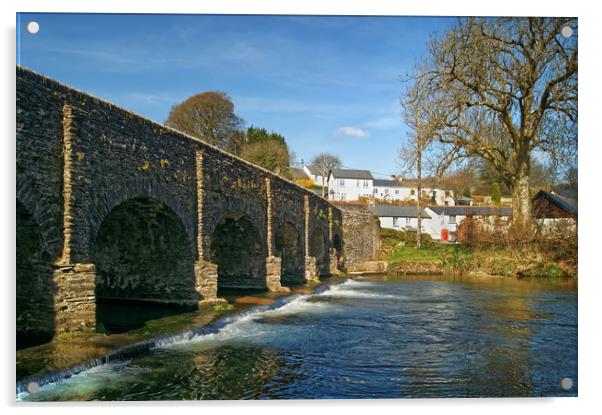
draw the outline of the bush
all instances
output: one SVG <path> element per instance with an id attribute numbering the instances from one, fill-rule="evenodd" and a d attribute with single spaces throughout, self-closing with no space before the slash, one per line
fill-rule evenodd
<path id="1" fill-rule="evenodd" d="M 501 192 L 499 184 L 496 182 L 492 184 L 491 191 L 491 199 L 493 203 L 499 204 L 501 200 Z"/>
<path id="2" fill-rule="evenodd" d="M 388 259 L 398 251 L 402 249 L 409 249 L 411 248 L 416 249 L 416 232 L 408 232 L 385 228 L 381 228 L 381 259 Z M 435 246 L 429 234 L 422 234 L 421 250 L 429 250 Z"/>
<path id="3" fill-rule="evenodd" d="M 310 188 L 313 186 L 315 186 L 315 182 L 312 179 L 308 178 L 298 178 L 300 179 L 295 179 L 295 183 L 301 186 L 306 188 Z"/>
<path id="4" fill-rule="evenodd" d="M 523 225 L 512 224 L 511 219 L 498 216 L 480 217 L 468 216 L 457 226 L 457 240 L 466 245 L 472 247 L 481 247 L 494 246 L 508 248 L 515 248 L 522 249 L 536 241 L 538 235 L 535 228 L 531 224 Z"/>
<path id="5" fill-rule="evenodd" d="M 470 268 L 470 254 L 463 248 L 457 245 L 453 245 L 453 249 L 445 251 L 443 255 L 443 265 L 446 270 L 452 272 L 453 274 L 457 274 L 461 275 L 465 272 Z"/>

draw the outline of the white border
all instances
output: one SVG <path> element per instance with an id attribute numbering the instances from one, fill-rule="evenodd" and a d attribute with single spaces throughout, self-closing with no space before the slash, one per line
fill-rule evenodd
<path id="1" fill-rule="evenodd" d="M 4 135 L 0 141 L 2 145 L 3 201 L 0 227 L 3 231 L 2 264 L 4 328 L 14 329 L 14 237 L 14 203 L 15 181 L 14 159 L 15 19 L 15 12 L 76 12 L 265 14 L 428 15 L 522 15 L 579 16 L 580 71 L 580 196 L 579 364 L 579 398 L 553 399 L 476 399 L 324 401 L 222 402 L 183 402 L 33 405 L 20 405 L 19 411 L 25 413 L 80 413 L 84 410 L 90 413 L 106 414 L 107 410 L 163 414 L 168 406 L 177 406 L 177 412 L 194 413 L 201 411 L 232 411 L 248 413 L 304 413 L 318 411 L 344 411 L 350 414 L 407 412 L 458 414 L 506 414 L 510 412 L 544 411 L 548 414 L 575 412 L 592 412 L 602 407 L 599 388 L 602 371 L 598 349 L 601 345 L 598 318 L 602 316 L 599 298 L 602 294 L 599 262 L 602 233 L 602 201 L 598 200 L 602 149 L 598 123 L 601 92 L 600 87 L 600 40 L 602 40 L 600 15 L 592 6 L 595 2 L 507 0 L 491 2 L 460 0 L 453 1 L 439 0 L 408 1 L 400 0 L 294 0 L 276 1 L 223 0 L 218 2 L 174 0 L 165 1 L 149 0 L 126 3 L 122 0 L 106 0 L 96 3 L 61 0 L 47 1 L 0 2 L 3 34 L 2 97 L 0 101 Z M 4 336 L 1 384 L 4 402 L 9 412 L 14 411 L 14 336 Z"/>

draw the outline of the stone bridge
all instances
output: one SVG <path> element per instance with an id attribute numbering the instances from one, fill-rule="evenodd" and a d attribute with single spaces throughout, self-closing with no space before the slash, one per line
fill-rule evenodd
<path id="1" fill-rule="evenodd" d="M 285 285 L 300 283 L 335 272 L 342 261 L 342 220 L 340 210 L 313 193 L 268 171 L 205 143 L 18 66 L 17 71 L 16 205 L 17 217 L 17 338 L 50 337 L 62 332 L 95 329 L 97 300 L 148 301 L 193 306 L 199 303 L 216 301 L 219 289 L 240 289 L 282 290 Z"/>

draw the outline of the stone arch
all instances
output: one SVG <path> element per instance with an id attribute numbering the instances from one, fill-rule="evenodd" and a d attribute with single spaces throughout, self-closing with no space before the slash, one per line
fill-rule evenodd
<path id="1" fill-rule="evenodd" d="M 303 245 L 301 234 L 295 225 L 289 221 L 285 221 L 279 228 L 276 234 L 275 245 L 276 256 L 281 257 L 281 281 L 285 284 L 305 283 L 305 271 Z"/>
<path id="2" fill-rule="evenodd" d="M 53 277 L 52 257 L 44 241 L 41 228 L 30 210 L 17 199 L 16 204 L 16 327 L 17 349 L 43 343 L 51 340 L 55 333 L 55 319 L 54 296 L 56 289 Z"/>
<path id="3" fill-rule="evenodd" d="M 18 203 L 20 203 L 32 217 L 38 227 L 41 239 L 40 240 L 43 249 L 51 256 L 53 260 L 57 258 L 61 255 L 62 247 L 62 233 L 60 228 L 62 225 L 62 199 L 57 203 L 48 203 L 36 188 L 31 178 L 25 175 L 17 175 L 16 192 L 16 196 Z"/>
<path id="4" fill-rule="evenodd" d="M 339 232 L 334 232 L 333 237 L 333 247 L 336 258 L 337 263 L 336 264 L 336 268 L 340 270 L 344 269 L 344 261 L 343 244 L 343 240 Z"/>
<path id="5" fill-rule="evenodd" d="M 196 253 L 196 204 L 187 206 L 179 195 L 170 190 L 168 185 L 162 186 L 160 182 L 150 179 L 134 179 L 118 183 L 112 183 L 110 191 L 102 191 L 96 192 L 94 199 L 89 203 L 86 214 L 88 226 L 87 246 L 83 248 L 81 262 L 86 262 L 90 260 L 97 234 L 102 224 L 111 211 L 128 200 L 139 198 L 149 198 L 161 203 L 177 216 L 186 231 L 192 253 Z"/>
<path id="6" fill-rule="evenodd" d="M 249 215 L 238 210 L 234 210 L 222 216 L 212 229 L 209 248 L 210 261 L 218 265 L 218 290 L 231 289 L 266 289 L 267 285 L 266 276 L 266 265 L 267 249 L 265 241 L 259 228 Z"/>
<path id="7" fill-rule="evenodd" d="M 104 312 L 100 304 L 104 301 L 137 301 L 195 306 L 199 298 L 195 289 L 194 258 L 194 248 L 180 216 L 165 203 L 154 198 L 146 196 L 127 199 L 110 210 L 99 226 L 90 248 L 91 260 L 96 266 L 97 319 Z"/>

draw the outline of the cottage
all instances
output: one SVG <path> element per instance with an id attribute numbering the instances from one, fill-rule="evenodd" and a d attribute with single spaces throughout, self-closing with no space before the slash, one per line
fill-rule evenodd
<path id="1" fill-rule="evenodd" d="M 417 207 L 413 206 L 385 205 L 376 205 L 371 208 L 377 217 L 379 217 L 381 228 L 387 228 L 406 231 L 417 231 L 418 222 L 418 211 Z M 422 232 L 431 234 L 432 230 L 431 224 L 432 220 L 431 216 L 423 209 L 421 213 L 421 226 Z"/>
<path id="2" fill-rule="evenodd" d="M 421 196 L 423 200 L 429 200 L 432 204 L 444 206 L 451 206 L 455 205 L 453 190 L 444 189 L 438 185 L 438 180 L 435 178 L 429 177 L 421 180 L 422 185 L 421 188 Z M 397 180 L 400 181 L 407 188 L 413 189 L 411 200 L 417 200 L 417 188 L 419 181 L 416 179 L 403 179 L 398 178 Z"/>
<path id="3" fill-rule="evenodd" d="M 532 213 L 537 223 L 541 226 L 543 231 L 552 231 L 560 225 L 568 225 L 571 230 L 576 226 L 578 217 L 578 205 L 576 200 L 561 196 L 554 193 L 540 190 L 532 200 Z"/>
<path id="4" fill-rule="evenodd" d="M 433 239 L 437 239 L 455 241 L 456 237 L 457 227 L 467 216 L 483 218 L 490 220 L 497 218 L 501 218 L 506 220 L 510 220 L 512 216 L 512 208 L 488 206 L 477 207 L 475 206 L 430 206 L 424 209 L 432 219 L 431 224 L 431 232 Z"/>
<path id="5" fill-rule="evenodd" d="M 577 219 L 578 211 L 577 201 L 554 193 L 540 190 L 532 200 L 532 209 L 533 217 L 537 219 L 559 219 L 564 218 Z"/>
<path id="6" fill-rule="evenodd" d="M 326 185 L 327 177 L 328 176 L 326 173 L 326 177 L 317 167 L 313 166 L 311 166 L 303 165 L 302 169 L 306 175 L 308 177 L 314 181 L 318 186 L 324 186 Z"/>
<path id="7" fill-rule="evenodd" d="M 372 197 L 373 191 L 373 183 L 374 179 L 370 171 L 366 170 L 342 169 L 332 169 L 328 177 L 327 183 L 328 185 L 328 199 L 335 201 L 356 201 L 362 198 L 368 198 Z"/>
<path id="8" fill-rule="evenodd" d="M 375 199 L 386 200 L 416 200 L 416 188 L 407 186 L 398 180 L 375 180 L 373 182 L 373 196 Z"/>

